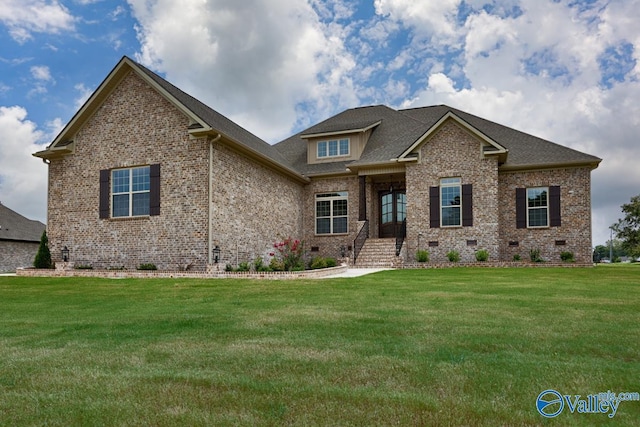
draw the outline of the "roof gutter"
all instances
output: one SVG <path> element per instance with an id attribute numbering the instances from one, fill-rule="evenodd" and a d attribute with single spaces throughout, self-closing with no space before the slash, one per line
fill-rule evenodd
<path id="1" fill-rule="evenodd" d="M 543 170 L 565 168 L 569 168 L 590 167 L 592 171 L 597 168 L 602 159 L 591 162 L 581 162 L 565 163 L 543 164 L 538 164 L 516 165 L 513 166 L 509 165 L 503 165 L 499 167 L 499 172 L 515 172 L 522 171 Z"/>

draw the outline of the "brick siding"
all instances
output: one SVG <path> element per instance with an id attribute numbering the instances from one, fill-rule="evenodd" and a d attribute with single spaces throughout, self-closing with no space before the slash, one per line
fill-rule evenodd
<path id="1" fill-rule="evenodd" d="M 10 241 L 0 240 L 0 273 L 8 273 L 15 272 L 17 268 L 32 267 L 39 245 L 37 242 L 30 242 Z"/>
<path id="2" fill-rule="evenodd" d="M 304 214 L 304 239 L 307 249 L 317 248 L 318 252 L 309 252 L 310 257 L 318 256 L 340 258 L 340 250 L 341 246 L 348 247 L 352 245 L 358 231 L 359 182 L 357 176 L 314 179 L 305 189 L 302 207 Z M 320 193 L 341 192 L 348 191 L 348 200 L 347 204 L 348 214 L 348 233 L 336 235 L 315 235 L 316 205 L 315 196 Z"/>
<path id="3" fill-rule="evenodd" d="M 194 139 L 188 135 L 189 118 L 132 71 L 119 84 L 74 137 L 75 153 L 60 159 L 52 159 L 49 166 L 48 233 L 53 260 L 59 262 L 61 248 L 68 245 L 71 261 L 100 268 L 121 267 L 132 269 L 143 263 L 152 263 L 162 270 L 190 269 L 205 271 L 208 265 L 209 227 L 209 176 L 210 142 L 205 138 Z M 406 164 L 406 176 L 396 173 L 388 179 L 406 187 L 407 200 L 407 236 L 403 250 L 407 262 L 412 262 L 417 248 L 429 250 L 432 262 L 446 262 L 446 255 L 451 249 L 460 252 L 462 262 L 474 262 L 476 250 L 487 249 L 492 261 L 511 261 L 516 253 L 526 260 L 530 249 L 540 249 L 542 257 L 557 262 L 561 251 L 571 251 L 580 265 L 591 261 L 591 222 L 590 171 L 588 167 L 525 172 L 499 172 L 497 156 L 483 156 L 480 140 L 452 120 L 444 123 L 420 148 L 420 162 Z M 252 261 L 258 257 L 268 258 L 274 242 L 288 237 L 304 239 L 307 249 L 318 248 L 310 254 L 340 258 L 340 246 L 352 246 L 358 230 L 359 181 L 356 175 L 314 179 L 306 186 L 237 151 L 224 139 L 213 143 L 213 181 L 211 226 L 213 242 L 221 248 L 220 265 Z M 101 170 L 151 164 L 161 164 L 160 215 L 125 219 L 99 219 L 99 178 Z M 469 227 L 430 228 L 429 189 L 447 177 L 461 177 L 463 184 L 473 184 L 473 225 Z M 515 223 L 515 188 L 560 185 L 562 226 L 542 229 L 517 229 Z M 348 191 L 348 232 L 342 235 L 319 236 L 315 234 L 315 194 Z M 367 177 L 366 194 L 371 237 L 377 236 L 379 210 L 378 191 L 389 186 L 383 177 Z"/>
<path id="4" fill-rule="evenodd" d="M 209 142 L 205 139 L 192 139 L 188 134 L 189 119 L 180 111 L 134 73 L 129 73 L 75 136 L 75 153 L 62 159 L 52 160 L 49 169 L 49 202 L 48 217 L 50 246 L 54 260 L 59 260 L 60 247 L 69 246 L 71 260 L 98 268 L 125 267 L 132 269 L 143 263 L 152 263 L 164 271 L 187 267 L 203 271 L 208 264 L 209 170 Z M 301 185 L 232 151 L 221 142 L 217 142 L 214 151 L 213 227 L 215 244 L 221 247 L 222 262 L 251 261 L 255 256 L 262 255 L 279 235 L 300 235 L 302 221 L 297 201 L 303 197 Z M 157 216 L 117 219 L 99 219 L 99 170 L 153 164 L 161 164 L 161 214 Z"/>
<path id="5" fill-rule="evenodd" d="M 560 253 L 565 251 L 573 253 L 577 263 L 592 263 L 591 236 L 591 213 L 590 168 L 584 167 L 521 172 L 504 173 L 500 175 L 499 186 L 499 198 L 501 202 L 500 217 L 500 249 L 501 259 L 509 261 L 517 254 L 523 259 L 529 259 L 529 250 L 539 248 L 542 259 L 558 263 L 560 259 Z M 546 186 L 560 186 L 561 214 L 561 226 L 537 229 L 517 229 L 515 213 L 515 188 Z"/>
<path id="6" fill-rule="evenodd" d="M 408 259 L 414 259 L 417 248 L 429 250 L 431 260 L 438 262 L 446 261 L 446 254 L 453 249 L 460 253 L 461 261 L 468 262 L 475 260 L 475 250 L 488 249 L 490 259 L 498 259 L 499 254 L 498 235 L 499 224 L 498 185 L 498 165 L 496 157 L 486 157 L 482 155 L 480 141 L 451 120 L 445 123 L 420 149 L 420 161 L 416 164 L 408 164 L 406 171 L 407 193 L 407 237 L 405 241 Z M 440 178 L 460 177 L 463 184 L 473 184 L 473 227 L 430 228 L 429 187 L 440 185 Z M 438 242 L 438 247 L 429 247 L 429 242 Z M 477 242 L 472 247 L 467 244 L 468 239 Z"/>
<path id="7" fill-rule="evenodd" d="M 301 239 L 303 235 L 302 226 L 302 212 L 299 205 L 303 197 L 303 186 L 237 153 L 224 145 L 216 144 L 213 157 L 215 171 L 212 221 L 214 233 L 214 245 L 219 245 L 221 249 L 221 265 L 228 263 L 234 265 L 243 262 L 251 262 L 260 256 L 267 262 L 275 242 L 288 238 Z"/>

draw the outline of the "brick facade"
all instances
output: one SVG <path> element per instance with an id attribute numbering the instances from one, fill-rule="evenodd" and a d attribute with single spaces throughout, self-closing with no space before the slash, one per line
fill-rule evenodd
<path id="1" fill-rule="evenodd" d="M 243 262 L 251 262 L 261 256 L 265 261 L 273 250 L 273 244 L 289 237 L 300 240 L 303 236 L 303 213 L 300 207 L 300 202 L 303 198 L 303 186 L 264 166 L 241 155 L 224 145 L 216 144 L 213 156 L 214 162 L 214 174 L 213 215 L 212 219 L 214 244 L 221 248 L 221 265 L 228 263 L 234 265 Z"/>
<path id="2" fill-rule="evenodd" d="M 373 163 L 360 170 L 331 172 L 322 177 L 315 176 L 305 185 L 303 175 L 288 174 L 238 141 L 203 131 L 197 138 L 189 134 L 193 118 L 131 69 L 108 92 L 100 104 L 72 136 L 74 153 L 60 157 L 50 150 L 48 209 L 48 234 L 53 261 L 59 261 L 61 248 L 67 246 L 75 265 L 89 264 L 96 268 L 123 267 L 134 269 L 142 263 L 152 263 L 162 270 L 189 269 L 203 271 L 208 267 L 211 246 L 220 246 L 220 265 L 252 261 L 273 251 L 272 243 L 289 237 L 303 239 L 312 256 L 341 257 L 341 247 L 351 247 L 362 223 L 359 219 L 360 185 L 365 182 L 366 210 L 371 238 L 379 236 L 380 195 L 392 188 L 406 193 L 407 234 L 402 253 L 408 263 L 413 262 L 417 249 L 428 249 L 433 263 L 446 262 L 447 251 L 458 250 L 462 262 L 474 262 L 476 250 L 486 249 L 492 262 L 511 261 L 516 253 L 526 260 L 530 249 L 539 249 L 543 258 L 557 262 L 562 251 L 573 252 L 578 263 L 588 263 L 591 258 L 591 227 L 590 166 L 517 172 L 500 170 L 498 155 L 484 155 L 483 146 L 488 143 L 453 119 L 444 120 L 416 150 L 419 157 L 395 163 L 387 157 L 384 164 Z M 99 218 L 101 170 L 160 164 L 160 215 L 125 218 Z M 462 185 L 472 185 L 473 224 L 459 227 L 434 227 L 430 217 L 430 188 L 439 186 L 441 178 L 460 177 Z M 558 227 L 531 229 L 516 227 L 515 188 L 559 186 L 562 224 Z M 348 192 L 348 223 L 346 234 L 316 235 L 316 193 Z M 366 175 L 361 182 L 358 173 Z"/>
<path id="3" fill-rule="evenodd" d="M 31 267 L 32 266 L 40 244 L 36 242 L 24 242 L 16 241 L 0 240 L 0 273 L 10 273 L 14 272 L 19 268 Z"/>
<path id="4" fill-rule="evenodd" d="M 462 261 L 475 261 L 475 250 L 488 249 L 490 260 L 499 258 L 498 232 L 499 228 L 498 177 L 498 165 L 496 157 L 486 157 L 482 154 L 480 141 L 452 121 L 448 121 L 420 147 L 420 161 L 416 164 L 408 164 L 406 172 L 407 190 L 407 257 L 412 260 L 417 249 L 427 249 L 430 253 L 430 258 L 435 262 L 445 261 L 447 253 L 452 250 L 459 251 Z M 467 227 L 430 228 L 429 188 L 440 185 L 440 178 L 460 177 L 463 184 L 473 184 L 473 226 Z M 469 245 L 472 240 L 475 244 Z"/>
<path id="5" fill-rule="evenodd" d="M 500 257 L 507 261 L 512 260 L 514 255 L 519 255 L 523 259 L 529 259 L 529 250 L 539 248 L 541 257 L 546 260 L 556 262 L 560 260 L 560 253 L 564 251 L 573 252 L 576 263 L 592 263 L 591 236 L 591 213 L 590 168 L 583 167 L 521 172 L 501 173 L 499 181 L 499 198 L 501 202 L 500 216 Z M 561 196 L 561 226 L 536 229 L 516 229 L 515 189 L 524 187 L 553 186 L 560 186 Z"/>
<path id="6" fill-rule="evenodd" d="M 317 248 L 317 252 L 312 252 L 310 256 L 320 256 L 340 258 L 341 252 L 341 246 L 348 247 L 352 245 L 358 231 L 359 182 L 357 176 L 346 176 L 346 177 L 314 179 L 304 190 L 302 209 L 304 213 L 304 238 L 307 249 Z M 316 193 L 348 192 L 348 200 L 347 204 L 348 214 L 348 233 L 344 234 L 330 235 L 317 235 L 315 232 L 315 221 Z"/>
<path id="7" fill-rule="evenodd" d="M 209 171 L 209 143 L 206 138 L 192 139 L 187 132 L 188 118 L 134 73 L 130 73 L 111 94 L 75 137 L 75 153 L 60 160 L 52 160 L 49 169 L 49 203 L 48 218 L 51 253 L 58 255 L 62 246 L 69 246 L 71 260 L 101 268 L 120 267 L 134 268 L 143 263 L 154 263 L 160 269 L 192 268 L 205 269 L 208 263 Z M 301 236 L 301 214 L 296 205 L 303 195 L 301 185 L 234 152 L 219 141 L 214 146 L 213 214 L 212 218 L 214 243 L 221 247 L 221 262 L 251 261 L 256 256 L 263 255 L 279 235 Z M 99 219 L 99 170 L 150 164 L 161 164 L 161 215 L 135 218 Z"/>

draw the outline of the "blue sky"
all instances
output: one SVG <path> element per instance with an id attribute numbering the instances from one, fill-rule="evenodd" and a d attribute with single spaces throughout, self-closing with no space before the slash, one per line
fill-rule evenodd
<path id="1" fill-rule="evenodd" d="M 640 0 L 450 0 L 428 1 L 394 0 L 208 0 L 0 0 L 0 202 L 28 217 L 46 222 L 46 165 L 29 155 L 51 141 L 123 55 L 132 57 L 272 144 L 349 107 L 382 103 L 396 108 L 446 104 L 605 159 L 592 176 L 593 231 L 595 245 L 608 240 L 608 227 L 621 215 L 619 206 L 640 192 L 640 145 L 637 140 L 640 127 L 640 32 L 636 22 L 640 14 Z"/>

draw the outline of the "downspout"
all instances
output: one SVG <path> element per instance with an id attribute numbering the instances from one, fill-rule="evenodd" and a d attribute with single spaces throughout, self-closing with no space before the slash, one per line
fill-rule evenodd
<path id="1" fill-rule="evenodd" d="M 213 144 L 221 138 L 221 134 L 218 133 L 216 137 L 209 140 L 210 144 L 209 145 L 209 196 L 208 233 L 208 264 L 210 267 L 213 263 L 213 227 L 212 223 L 213 213 L 213 180 L 214 168 L 213 161 L 214 149 Z"/>

